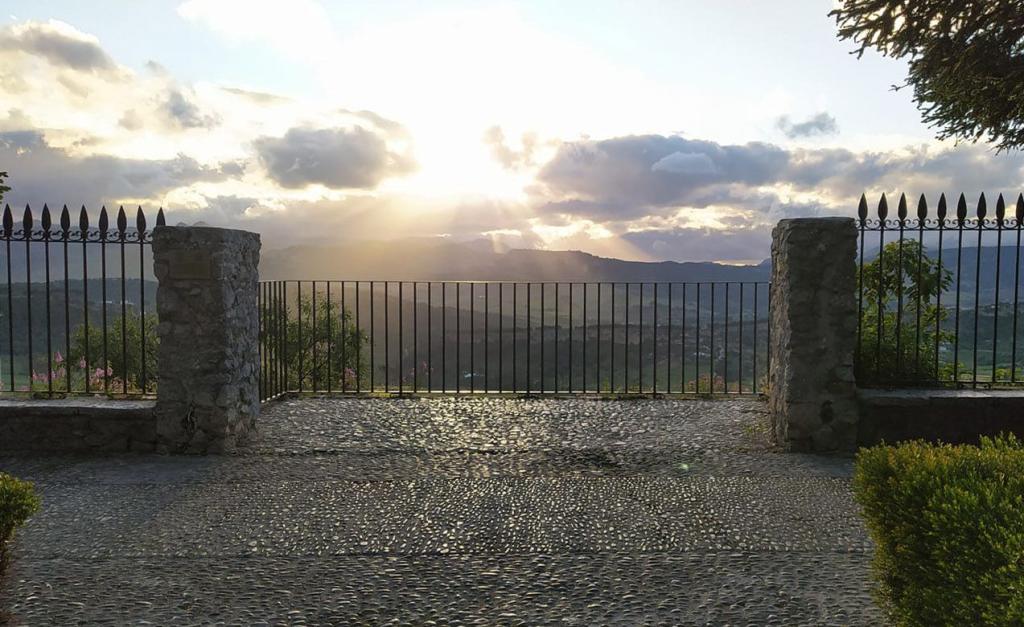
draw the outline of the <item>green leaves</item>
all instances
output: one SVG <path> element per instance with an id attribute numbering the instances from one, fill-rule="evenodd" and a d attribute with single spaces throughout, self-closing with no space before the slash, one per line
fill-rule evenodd
<path id="1" fill-rule="evenodd" d="M 5 171 L 0 171 L 0 201 L 2 201 L 3 197 L 6 192 L 10 191 L 10 187 L 4 184 L 4 180 L 8 177 L 8 173 Z"/>
<path id="2" fill-rule="evenodd" d="M 1012 435 L 994 439 L 983 438 L 980 447 L 939 445 L 916 442 L 862 449 L 857 458 L 853 488 L 876 546 L 873 564 L 879 600 L 898 625 L 940 625 L 951 624 L 1019 625 L 1024 623 L 1024 444 Z"/>
<path id="3" fill-rule="evenodd" d="M 907 59 L 909 72 L 905 86 L 910 86 L 925 122 L 937 128 L 939 139 L 991 140 L 1001 151 L 1024 147 L 1024 49 L 1022 32 L 1024 5 L 1014 0 L 843 0 L 840 6 L 828 14 L 836 19 L 840 39 L 853 41 L 858 46 L 854 52 L 860 57 L 869 47 L 889 57 Z"/>
<path id="4" fill-rule="evenodd" d="M 10 540 L 15 530 L 19 527 L 32 515 L 38 511 L 40 504 L 40 498 L 35 494 L 32 484 L 18 479 L 5 473 L 0 473 L 0 566 L 3 563 L 6 543 Z"/>

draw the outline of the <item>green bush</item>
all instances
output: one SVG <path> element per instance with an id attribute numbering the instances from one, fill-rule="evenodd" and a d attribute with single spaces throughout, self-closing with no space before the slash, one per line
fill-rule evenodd
<path id="1" fill-rule="evenodd" d="M 863 508 L 869 531 L 876 545 L 873 566 L 879 601 L 898 625 L 1024 625 L 1024 443 L 1011 435 L 993 439 L 983 438 L 980 446 L 951 446 L 915 442 L 860 450 L 857 457 L 854 481 L 855 497 Z"/>
<path id="2" fill-rule="evenodd" d="M 4 473 L 0 473 L 0 568 L 6 560 L 6 545 L 13 535 L 16 528 L 20 527 L 31 515 L 38 511 L 40 504 L 40 498 L 36 495 L 31 483 L 23 481 Z"/>

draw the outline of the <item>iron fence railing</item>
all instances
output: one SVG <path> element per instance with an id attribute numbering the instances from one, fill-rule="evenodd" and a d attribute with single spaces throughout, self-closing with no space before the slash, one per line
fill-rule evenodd
<path id="1" fill-rule="evenodd" d="M 260 288 L 261 399 L 266 400 L 287 392 L 429 392 L 462 393 L 487 392 L 534 393 L 759 394 L 769 367 L 769 287 L 767 282 L 656 283 L 408 281 L 262 281 Z"/>
<path id="2" fill-rule="evenodd" d="M 77 224 L 73 225 L 71 213 L 65 205 L 54 225 L 49 208 L 45 205 L 37 218 L 28 206 L 17 223 L 9 206 L 4 208 L 0 238 L 3 246 L 1 275 L 6 281 L 0 299 L 0 390 L 5 394 L 41 394 L 48 395 L 101 393 L 134 396 L 155 392 L 155 289 L 146 285 L 153 275 L 145 252 L 152 242 L 143 210 L 138 208 L 132 229 L 123 207 L 118 210 L 113 226 L 105 207 L 101 209 L 94 227 L 85 206 L 78 213 Z M 158 226 L 166 223 L 162 208 L 155 219 Z"/>
<path id="3" fill-rule="evenodd" d="M 950 216 L 945 195 L 940 196 L 933 216 L 924 195 L 919 198 L 915 215 L 910 216 L 906 196 L 901 194 L 894 218 L 890 216 L 887 198 L 882 194 L 875 216 L 869 216 L 868 201 L 862 196 L 858 209 L 859 225 L 858 335 L 855 361 L 858 384 L 876 386 L 996 387 L 1021 385 L 1020 340 L 1021 233 L 1024 222 L 1024 197 L 1019 195 L 1011 217 L 1001 194 L 996 201 L 994 215 L 990 215 L 984 193 L 970 212 L 963 193 Z"/>

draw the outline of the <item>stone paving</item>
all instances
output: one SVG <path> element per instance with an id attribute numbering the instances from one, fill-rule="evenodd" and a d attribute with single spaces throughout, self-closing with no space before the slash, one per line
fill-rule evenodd
<path id="1" fill-rule="evenodd" d="M 416 399 L 293 399 L 265 407 L 258 443 L 236 456 L 0 457 L 0 469 L 37 482 L 45 507 L 16 538 L 13 563 L 0 592 L 0 604 L 14 624 L 136 623 L 165 624 L 779 624 L 879 624 L 882 619 L 871 600 L 867 575 L 870 545 L 850 494 L 851 459 L 779 453 L 767 443 L 764 405 L 759 401 L 532 399 L 481 397 Z"/>

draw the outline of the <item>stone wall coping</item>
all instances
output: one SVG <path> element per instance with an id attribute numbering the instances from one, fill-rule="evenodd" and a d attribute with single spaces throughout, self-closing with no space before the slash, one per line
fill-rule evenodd
<path id="1" fill-rule="evenodd" d="M 153 412 L 155 408 L 155 400 L 123 400 L 74 398 L 70 399 L 0 399 L 0 418 L 8 418 L 29 415 L 42 418 L 51 417 L 57 418 L 80 415 L 101 415 L 106 418 L 114 418 L 135 419 L 142 415 Z"/>
<path id="2" fill-rule="evenodd" d="M 883 402 L 920 400 L 924 401 L 937 400 L 970 399 L 1005 399 L 1009 400 L 1018 399 L 1024 401 L 1024 390 L 1008 390 L 1004 389 L 990 390 L 964 389 L 945 389 L 907 388 L 894 390 L 882 389 L 868 389 L 860 388 L 857 395 L 863 402 Z"/>
<path id="3" fill-rule="evenodd" d="M 260 239 L 260 234 L 242 229 L 218 227 L 213 226 L 171 225 L 162 225 L 154 228 L 154 236 L 157 231 L 164 230 L 182 230 L 187 229 L 191 232 L 197 232 L 201 234 L 209 234 L 213 235 L 220 234 L 245 238 Z"/>

